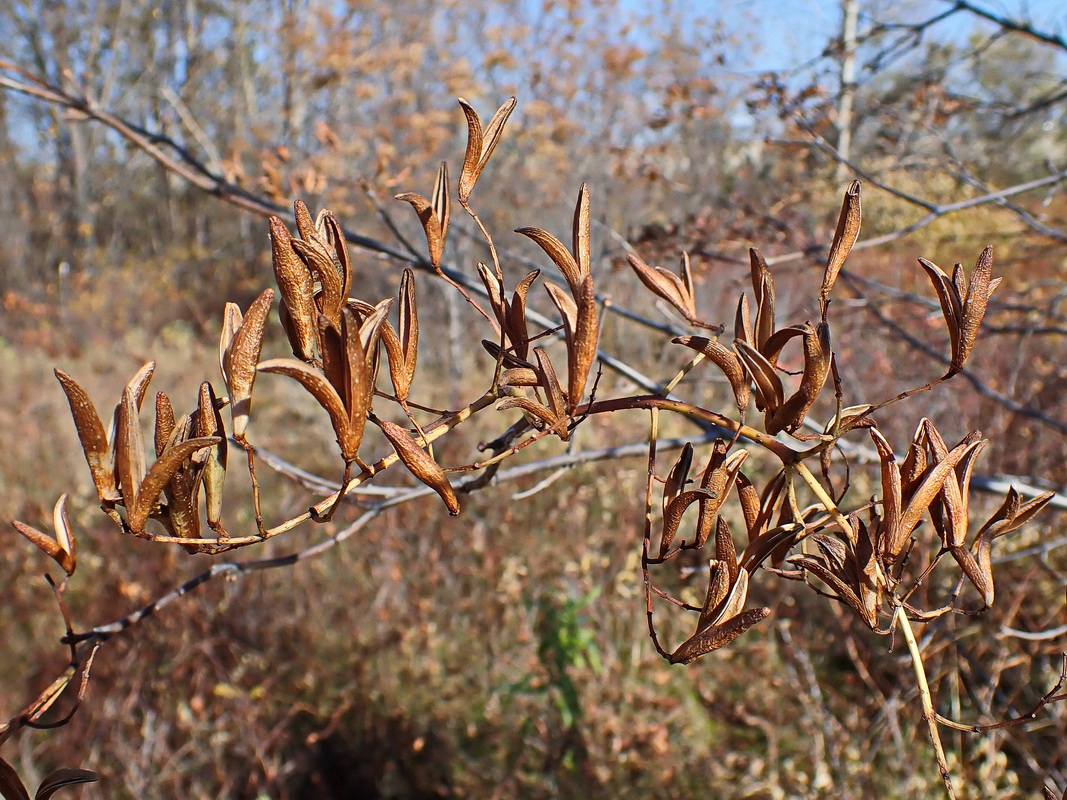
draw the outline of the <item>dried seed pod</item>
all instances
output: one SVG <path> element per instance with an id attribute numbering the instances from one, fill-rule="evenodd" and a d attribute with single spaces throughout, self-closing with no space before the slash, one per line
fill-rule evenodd
<path id="1" fill-rule="evenodd" d="M 678 343 L 695 350 L 701 353 L 719 368 L 730 383 L 738 409 L 743 412 L 747 407 L 751 396 L 750 381 L 738 356 L 734 352 L 717 341 L 705 337 L 686 336 L 673 339 L 673 343 Z"/>
<path id="2" fill-rule="evenodd" d="M 714 623 L 700 630 L 692 637 L 677 648 L 670 656 L 669 661 L 673 664 L 688 664 L 700 657 L 730 644 L 740 636 L 770 615 L 770 608 L 757 608 L 742 612 L 721 622 Z M 740 582 L 733 587 L 737 589 Z"/>
<path id="3" fill-rule="evenodd" d="M 642 283 L 653 293 L 669 303 L 688 321 L 693 324 L 700 324 L 695 306 L 694 287 L 687 253 L 683 253 L 681 277 L 661 267 L 650 267 L 634 254 L 628 254 L 626 258 Z"/>
<path id="4" fill-rule="evenodd" d="M 145 525 L 166 485 L 183 465 L 200 450 L 211 447 L 219 443 L 221 437 L 212 436 L 194 438 L 168 448 L 162 457 L 156 460 L 138 487 L 132 505 L 126 497 L 127 515 L 127 524 L 133 533 L 143 533 Z"/>
<path id="5" fill-rule="evenodd" d="M 951 376 L 961 371 L 971 351 L 990 298 L 1002 279 L 992 279 L 992 248 L 987 246 L 980 255 L 969 281 L 961 265 L 957 264 L 951 280 L 944 271 L 933 262 L 920 258 L 919 262 L 929 276 L 938 296 L 949 333 L 951 345 L 951 364 L 947 375 Z"/>
<path id="6" fill-rule="evenodd" d="M 506 368 L 533 368 L 533 365 L 527 360 L 518 358 L 509 351 L 501 349 L 498 343 L 488 340 L 482 339 L 481 344 L 486 351 L 494 360 L 499 359 Z"/>
<path id="7" fill-rule="evenodd" d="M 260 372 L 286 375 L 300 383 L 319 403 L 329 415 L 342 455 L 347 464 L 354 460 L 362 439 L 362 426 L 357 432 L 351 429 L 348 412 L 338 392 L 322 373 L 302 362 L 292 359 L 278 358 L 259 363 L 258 368 Z"/>
<path id="8" fill-rule="evenodd" d="M 53 515 L 54 538 L 30 526 L 16 520 L 11 523 L 18 532 L 38 547 L 58 564 L 69 577 L 76 569 L 76 555 L 74 537 L 66 510 L 67 494 L 62 494 L 54 506 Z"/>
<path id="9" fill-rule="evenodd" d="M 498 401 L 495 406 L 496 410 L 503 411 L 515 408 L 522 410 L 529 422 L 541 430 L 558 428 L 561 421 L 550 409 L 526 397 L 507 396 Z"/>
<path id="10" fill-rule="evenodd" d="M 449 178 L 447 162 L 442 161 L 439 168 L 431 198 L 431 205 L 438 218 L 440 229 L 439 233 L 442 242 L 447 241 L 447 236 L 451 214 L 451 206 L 449 186 Z"/>
<path id="11" fill-rule="evenodd" d="M 332 245 L 335 264 L 340 278 L 340 294 L 343 302 L 347 300 L 350 293 L 352 274 L 351 260 L 347 248 L 347 244 L 344 232 L 340 224 L 332 214 L 323 209 L 322 215 L 323 229 L 328 243 Z"/>
<path id="12" fill-rule="evenodd" d="M 526 319 L 526 301 L 527 295 L 533 283 L 540 274 L 540 270 L 532 270 L 517 285 L 505 314 L 506 320 L 501 322 L 506 331 L 514 353 L 518 358 L 523 359 L 527 358 L 529 350 L 529 337 Z"/>
<path id="13" fill-rule="evenodd" d="M 583 280 L 590 275 L 591 265 L 590 214 L 589 192 L 587 184 L 583 182 L 580 188 L 573 216 L 572 231 L 572 251 L 577 267 L 578 277 Z M 579 285 L 571 284 L 571 290 L 575 293 L 579 292 Z"/>
<path id="14" fill-rule="evenodd" d="M 953 353 L 952 370 L 961 371 L 971 351 L 986 310 L 990 297 L 1000 283 L 1002 278 L 992 278 L 992 267 L 993 259 L 991 246 L 987 246 L 979 256 L 972 274 L 965 294 L 961 291 L 964 298 L 960 328 L 959 351 Z M 962 277 L 964 272 L 960 268 L 955 272 Z"/>
<path id="15" fill-rule="evenodd" d="M 662 495 L 662 507 L 665 512 L 670 503 L 681 494 L 689 480 L 688 476 L 691 468 L 694 452 L 694 448 L 691 442 L 685 442 L 679 456 L 665 480 Z"/>
<path id="16" fill-rule="evenodd" d="M 716 555 L 719 561 L 727 567 L 731 584 L 735 584 L 744 575 L 743 581 L 748 579 L 748 572 L 741 570 L 737 559 L 736 547 L 727 522 L 723 517 L 719 516 L 716 521 L 716 533 L 715 537 Z"/>
<path id="17" fill-rule="evenodd" d="M 786 552 L 804 532 L 804 524 L 795 522 L 790 522 L 763 531 L 749 542 L 742 554 L 740 561 L 740 566 L 751 574 L 769 558 L 777 552 Z"/>
<path id="18" fill-rule="evenodd" d="M 576 295 L 577 315 L 575 327 L 567 337 L 568 353 L 568 397 L 569 409 L 572 413 L 581 402 L 589 374 L 596 359 L 599 336 L 599 323 L 592 277 L 587 275 Z"/>
<path id="19" fill-rule="evenodd" d="M 933 466 L 909 498 L 905 507 L 901 514 L 898 529 L 894 537 L 895 542 L 905 542 L 915 528 L 930 505 L 941 492 L 943 485 L 950 475 L 955 481 L 954 468 L 969 450 L 977 446 L 978 442 L 959 444 L 946 454 L 944 458 Z"/>
<path id="20" fill-rule="evenodd" d="M 137 416 L 137 406 L 132 389 L 127 385 L 118 409 L 115 442 L 115 458 L 116 474 L 123 501 L 129 513 L 137 504 L 137 493 L 147 472 L 144 454 L 143 434 Z"/>
<path id="21" fill-rule="evenodd" d="M 498 384 L 501 388 L 518 387 L 532 387 L 540 385 L 540 378 L 535 370 L 528 368 L 512 368 L 502 372 Z"/>
<path id="22" fill-rule="evenodd" d="M 65 787 L 95 782 L 99 779 L 95 772 L 78 768 L 60 768 L 48 774 L 38 787 L 33 800 L 49 800 L 53 794 Z M 7 793 L 8 798 L 13 796 Z"/>
<path id="23" fill-rule="evenodd" d="M 829 301 L 829 297 L 840 270 L 856 242 L 858 238 L 862 217 L 860 197 L 861 183 L 854 180 L 845 194 L 836 229 L 828 256 L 822 286 L 820 290 L 820 305 L 824 318 Z"/>
<path id="24" fill-rule="evenodd" d="M 167 513 L 161 520 L 173 536 L 184 538 L 199 538 L 201 534 L 198 500 L 202 474 L 204 469 L 202 464 L 195 464 L 191 458 L 176 470 L 164 487 L 163 492 L 167 499 Z M 190 439 L 193 429 L 193 422 L 190 416 L 184 415 L 175 423 L 170 437 L 164 448 L 164 452 Z M 185 548 L 190 552 L 198 552 L 199 548 L 187 544 Z"/>
<path id="25" fill-rule="evenodd" d="M 249 419 L 252 395 L 266 320 L 273 302 L 274 292 L 268 288 L 262 292 L 252 304 L 231 337 L 224 344 L 220 343 L 223 376 L 230 399 L 231 419 L 234 438 L 242 441 Z M 228 303 L 223 329 L 223 337 L 232 329 L 236 318 Z"/>
<path id="26" fill-rule="evenodd" d="M 736 351 L 755 387 L 755 397 L 757 409 L 765 412 L 768 418 L 772 417 L 784 401 L 784 387 L 774 368 L 759 351 L 750 346 L 742 340 L 738 339 L 734 342 Z"/>
<path id="27" fill-rule="evenodd" d="M 315 305 L 320 313 L 324 314 L 335 324 L 339 323 L 341 310 L 347 300 L 343 293 L 342 281 L 332 255 L 324 246 L 293 238 L 291 244 L 292 248 L 305 264 L 312 275 L 319 283 L 321 289 L 314 294 Z"/>
<path id="28" fill-rule="evenodd" d="M 665 557 L 679 529 L 682 517 L 687 509 L 694 503 L 709 498 L 709 493 L 702 488 L 682 492 L 670 502 L 664 510 L 661 541 L 658 557 L 661 559 Z"/>
<path id="29" fill-rule="evenodd" d="M 311 241 L 317 237 L 318 233 L 317 227 L 315 222 L 312 218 L 306 205 L 303 201 L 298 199 L 294 203 L 294 215 L 299 235 L 306 241 Z"/>
<path id="30" fill-rule="evenodd" d="M 376 365 L 376 348 L 379 330 L 392 301 L 387 299 L 376 306 L 366 306 L 367 316 L 360 322 L 351 307 L 347 305 L 342 309 L 340 330 L 336 331 L 329 319 L 321 321 L 320 328 L 324 342 L 331 341 L 329 337 L 337 337 L 337 344 L 328 346 L 330 350 L 337 350 L 337 359 L 331 356 L 328 375 L 293 359 L 274 359 L 258 364 L 258 371 L 283 374 L 296 380 L 314 396 L 330 417 L 345 464 L 355 463 L 373 397 Z M 339 386 L 329 379 L 329 374 L 338 382 Z"/>
<path id="31" fill-rule="evenodd" d="M 591 276 L 587 277 L 583 283 L 581 291 L 576 299 L 569 295 L 559 285 L 548 283 L 545 287 L 563 319 L 564 332 L 568 353 L 568 409 L 571 413 L 580 403 L 591 367 L 595 360 L 598 336 L 598 320 Z"/>
<path id="32" fill-rule="evenodd" d="M 756 315 L 754 332 L 755 338 L 755 347 L 761 354 L 765 352 L 764 346 L 775 330 L 775 293 L 773 279 L 765 260 L 758 250 L 750 248 L 751 277 L 756 303 Z"/>
<path id="33" fill-rule="evenodd" d="M 202 465 L 201 478 L 204 488 L 208 523 L 215 532 L 221 532 L 222 501 L 226 477 L 227 457 L 227 443 L 225 431 L 219 409 L 220 405 L 210 383 L 205 381 L 201 384 L 194 424 L 195 437 L 215 437 L 219 439 L 217 444 L 199 454 Z"/>
<path id="34" fill-rule="evenodd" d="M 54 372 L 67 397 L 78 435 L 100 502 L 117 502 L 121 498 L 115 482 L 114 469 L 114 455 L 102 422 L 95 408 L 84 389 L 71 377 L 57 368 Z"/>
<path id="35" fill-rule="evenodd" d="M 736 477 L 737 494 L 746 526 L 748 538 L 750 542 L 761 532 L 757 529 L 760 511 L 760 501 L 759 494 L 751 480 L 739 470 Z"/>
<path id="36" fill-rule="evenodd" d="M 879 531 L 885 534 L 879 536 L 881 548 L 890 561 L 895 561 L 903 551 L 907 539 L 900 538 L 898 527 L 900 516 L 902 512 L 903 497 L 900 471 L 892 447 L 877 428 L 870 428 L 870 434 L 879 456 L 880 464 L 882 516 Z"/>
<path id="37" fill-rule="evenodd" d="M 168 396 L 162 392 L 156 394 L 155 410 L 156 414 L 154 434 L 154 447 L 157 459 L 163 453 L 175 427 L 175 417 L 172 404 Z"/>
<path id="38" fill-rule="evenodd" d="M 422 225 L 427 242 L 431 265 L 439 272 L 444 252 L 445 240 L 442 232 L 443 224 L 432 202 L 420 194 L 409 192 L 395 195 L 395 199 L 409 203 L 414 208 Z"/>
<path id="39" fill-rule="evenodd" d="M 727 443 L 723 440 L 717 438 L 712 456 L 701 480 L 701 488 L 708 492 L 708 499 L 701 501 L 698 522 L 696 544 L 702 548 L 710 536 L 720 510 L 726 501 L 741 468 L 749 454 L 746 450 L 736 450 L 727 457 L 726 452 Z"/>
<path id="40" fill-rule="evenodd" d="M 853 609 L 866 625 L 872 629 L 877 628 L 877 595 L 860 582 L 860 571 L 855 554 L 847 551 L 840 561 L 828 561 L 826 555 L 796 555 L 789 558 L 789 563 L 810 573 L 829 587 L 839 599 Z"/>
<path id="41" fill-rule="evenodd" d="M 1008 491 L 1004 501 L 1001 506 L 977 533 L 972 547 L 974 555 L 963 547 L 956 548 L 952 551 L 952 555 L 983 597 L 983 601 L 987 607 L 992 605 L 995 599 L 995 589 L 992 576 L 991 545 L 994 540 L 1017 529 L 1028 522 L 1048 504 L 1055 495 L 1052 491 L 1045 493 L 1024 504 L 1012 485 Z"/>
<path id="42" fill-rule="evenodd" d="M 829 325 L 821 321 L 814 329 L 809 323 L 802 326 L 805 364 L 801 382 L 797 390 L 773 415 L 771 420 L 766 426 L 767 432 L 772 435 L 784 430 L 791 433 L 801 427 L 810 408 L 821 391 L 829 374 L 832 354 L 829 336 Z"/>
<path id="43" fill-rule="evenodd" d="M 574 256 L 570 253 L 562 242 L 549 232 L 537 227 L 517 228 L 515 232 L 528 237 L 539 245 L 563 274 L 573 295 L 576 287 L 580 287 L 583 277 Z"/>
<path id="44" fill-rule="evenodd" d="M 481 121 L 476 111 L 464 100 L 460 97 L 459 102 L 468 123 L 468 140 L 460 178 L 458 192 L 461 202 L 466 203 L 480 175 L 500 140 L 504 126 L 516 105 L 516 101 L 513 96 L 499 108 L 483 131 Z"/>
<path id="45" fill-rule="evenodd" d="M 742 294 L 739 299 L 735 314 L 734 331 L 735 340 L 743 341 L 751 347 L 755 348 L 755 337 L 752 325 L 748 300 L 746 295 Z"/>
<path id="46" fill-rule="evenodd" d="M 298 358 L 309 363 L 314 361 L 316 348 L 315 320 L 317 313 L 314 301 L 314 283 L 311 273 L 305 263 L 297 255 L 292 245 L 292 238 L 288 230 L 278 217 L 272 216 L 269 221 L 272 246 L 272 264 L 287 319 L 285 327 L 294 355 Z M 228 342 L 236 329 L 229 331 L 224 323 L 223 341 Z M 232 306 L 236 309 L 233 304 L 227 304 L 228 309 Z M 238 325 L 240 320 L 238 311 Z"/>
<path id="47" fill-rule="evenodd" d="M 436 492 L 443 500 L 451 515 L 455 516 L 461 511 L 455 492 L 447 479 L 445 472 L 429 454 L 418 445 L 406 429 L 389 421 L 376 419 L 375 422 L 392 445 L 401 461 L 416 478 Z"/>
<path id="48" fill-rule="evenodd" d="M 415 291 L 414 272 L 407 267 L 403 274 L 399 296 L 399 335 L 385 319 L 381 325 L 381 338 L 389 358 L 390 378 L 398 400 L 402 403 L 406 402 L 413 379 L 417 362 L 419 327 Z"/>

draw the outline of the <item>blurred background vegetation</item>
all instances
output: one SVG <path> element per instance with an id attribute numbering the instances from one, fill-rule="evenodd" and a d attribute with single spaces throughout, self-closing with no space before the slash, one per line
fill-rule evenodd
<path id="1" fill-rule="evenodd" d="M 427 193 L 442 158 L 458 172 L 466 132 L 455 96 L 488 114 L 510 94 L 520 103 L 474 202 L 502 250 L 510 285 L 539 253 L 508 230 L 533 224 L 563 235 L 581 180 L 593 194 L 597 287 L 617 304 L 678 327 L 624 268 L 627 241 L 648 262 L 673 266 L 684 249 L 692 255 L 705 318 L 727 322 L 746 279 L 745 248 L 758 245 L 775 266 L 781 316 L 812 315 L 811 284 L 849 179 L 864 179 L 864 239 L 883 243 L 855 251 L 838 291 L 835 342 L 852 402 L 878 398 L 939 374 L 944 325 L 915 256 L 970 265 L 989 242 L 1004 280 L 967 374 L 882 429 L 905 441 L 923 413 L 954 440 L 976 427 L 992 439 L 979 470 L 1057 491 L 1067 483 L 1064 273 L 1067 268 L 1067 14 L 1055 4 L 920 2 L 705 4 L 611 0 L 190 0 L 157 4 L 140 0 L 0 1 L 0 59 L 47 80 L 180 147 L 225 181 L 282 205 L 299 197 L 368 237 L 396 241 L 379 204 L 416 243 L 419 228 L 390 198 L 400 190 Z M 430 501 L 391 511 L 387 521 L 316 561 L 230 583 L 213 583 L 101 652 L 86 704 L 64 730 L 24 734 L 4 752 L 31 783 L 54 766 L 81 764 L 104 776 L 80 797 L 931 797 L 939 790 L 905 657 L 827 600 L 776 585 L 758 597 L 775 612 L 768 624 L 691 668 L 667 666 L 647 643 L 638 566 L 645 464 L 641 458 L 580 467 L 527 499 L 512 495 L 537 483 L 492 488 L 469 500 L 456 521 Z M 38 522 L 69 492 L 82 563 L 66 598 L 83 626 L 113 620 L 202 570 L 208 562 L 119 536 L 100 514 L 52 366 L 74 373 L 94 398 L 109 398 L 145 359 L 160 361 L 154 388 L 191 399 L 200 380 L 215 379 L 215 342 L 225 300 L 244 306 L 272 281 L 266 221 L 200 191 L 85 115 L 11 91 L 0 92 L 0 438 L 0 517 Z M 1061 511 L 1053 511 L 1011 543 L 1028 554 L 1000 567 L 1005 604 L 979 619 L 947 616 L 924 632 L 945 713 L 986 723 L 1027 711 L 1056 679 L 1064 637 L 1028 641 L 1003 632 L 1061 625 L 1067 569 Z M 0 617 L 0 716 L 16 710 L 62 667 L 61 627 L 36 554 L 11 532 L 0 557 L 7 612 Z M 1020 797 L 1067 786 L 1067 713 L 1054 705 L 1028 726 L 946 740 L 967 797 Z M 463 332 L 479 323 L 437 283 L 423 281 L 419 303 L 439 346 L 421 353 L 420 372 L 439 376 L 429 403 L 455 407 L 472 398 L 456 376 L 492 370 Z M 299 392 L 264 380 L 251 438 L 314 472 L 336 473 L 329 427 Z M 603 333 L 604 349 L 661 379 L 666 339 L 613 317 Z M 353 250 L 361 298 L 394 295 L 400 268 L 379 253 Z M 645 419 L 639 415 L 582 429 L 582 448 L 643 440 Z M 468 220 L 456 218 L 447 262 L 470 275 L 485 252 Z M 309 504 L 306 489 L 265 474 L 268 513 L 295 513 Z M 485 426 L 442 444 L 451 464 L 473 461 L 475 444 L 502 432 Z M 282 555 L 322 535 L 304 528 L 255 555 Z M 253 524 L 231 477 L 230 530 Z M 987 203 L 987 194 L 1034 182 L 1037 187 Z M 722 384 L 695 388 L 728 403 Z"/>

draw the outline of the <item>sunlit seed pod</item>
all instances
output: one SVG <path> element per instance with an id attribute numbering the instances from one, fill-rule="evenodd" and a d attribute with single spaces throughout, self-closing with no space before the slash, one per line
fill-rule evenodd
<path id="1" fill-rule="evenodd" d="M 402 427 L 386 420 L 375 420 L 379 427 L 390 442 L 401 461 L 416 478 L 436 492 L 443 500 L 451 515 L 457 515 L 461 510 L 454 490 L 450 484 L 444 471 L 430 455 L 418 445 L 412 436 Z"/>
<path id="2" fill-rule="evenodd" d="M 860 197 L 861 185 L 859 181 L 853 181 L 845 193 L 837 225 L 828 255 L 823 281 L 820 291 L 820 302 L 824 315 L 833 288 L 840 271 L 858 238 L 862 219 L 862 210 Z"/>
<path id="3" fill-rule="evenodd" d="M 230 409 L 233 433 L 238 440 L 243 439 L 249 420 L 252 396 L 266 321 L 273 301 L 274 291 L 268 288 L 261 293 L 249 308 L 226 350 L 224 374 L 230 399 Z"/>

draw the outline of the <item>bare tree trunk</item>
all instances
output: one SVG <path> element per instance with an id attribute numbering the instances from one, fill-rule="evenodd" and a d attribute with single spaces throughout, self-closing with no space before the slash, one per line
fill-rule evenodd
<path id="1" fill-rule="evenodd" d="M 841 59 L 841 84 L 837 123 L 838 132 L 837 149 L 842 158 L 846 160 L 850 158 L 853 106 L 856 87 L 856 52 L 859 0 L 843 0 L 842 46 Z M 838 181 L 843 181 L 847 176 L 847 166 L 839 160 L 834 177 Z"/>

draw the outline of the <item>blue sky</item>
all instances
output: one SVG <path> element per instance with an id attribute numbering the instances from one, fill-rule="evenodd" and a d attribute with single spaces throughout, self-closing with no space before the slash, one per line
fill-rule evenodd
<path id="1" fill-rule="evenodd" d="M 708 4 L 722 20 L 748 19 L 764 44 L 761 52 L 756 55 L 750 68 L 757 71 L 790 69 L 818 56 L 830 35 L 841 27 L 841 0 L 806 0 L 799 2 L 784 0 L 727 0 Z M 973 4 L 996 14 L 1022 21 L 1029 21 L 1040 30 L 1067 37 L 1067 0 L 973 0 Z M 893 18 L 915 21 L 932 17 L 950 7 L 952 3 L 939 0 L 906 0 L 890 3 L 883 0 L 860 0 L 860 31 L 869 25 L 872 18 L 883 20 Z M 961 12 L 938 24 L 932 35 L 964 38 L 975 25 L 990 27 L 967 12 Z"/>

